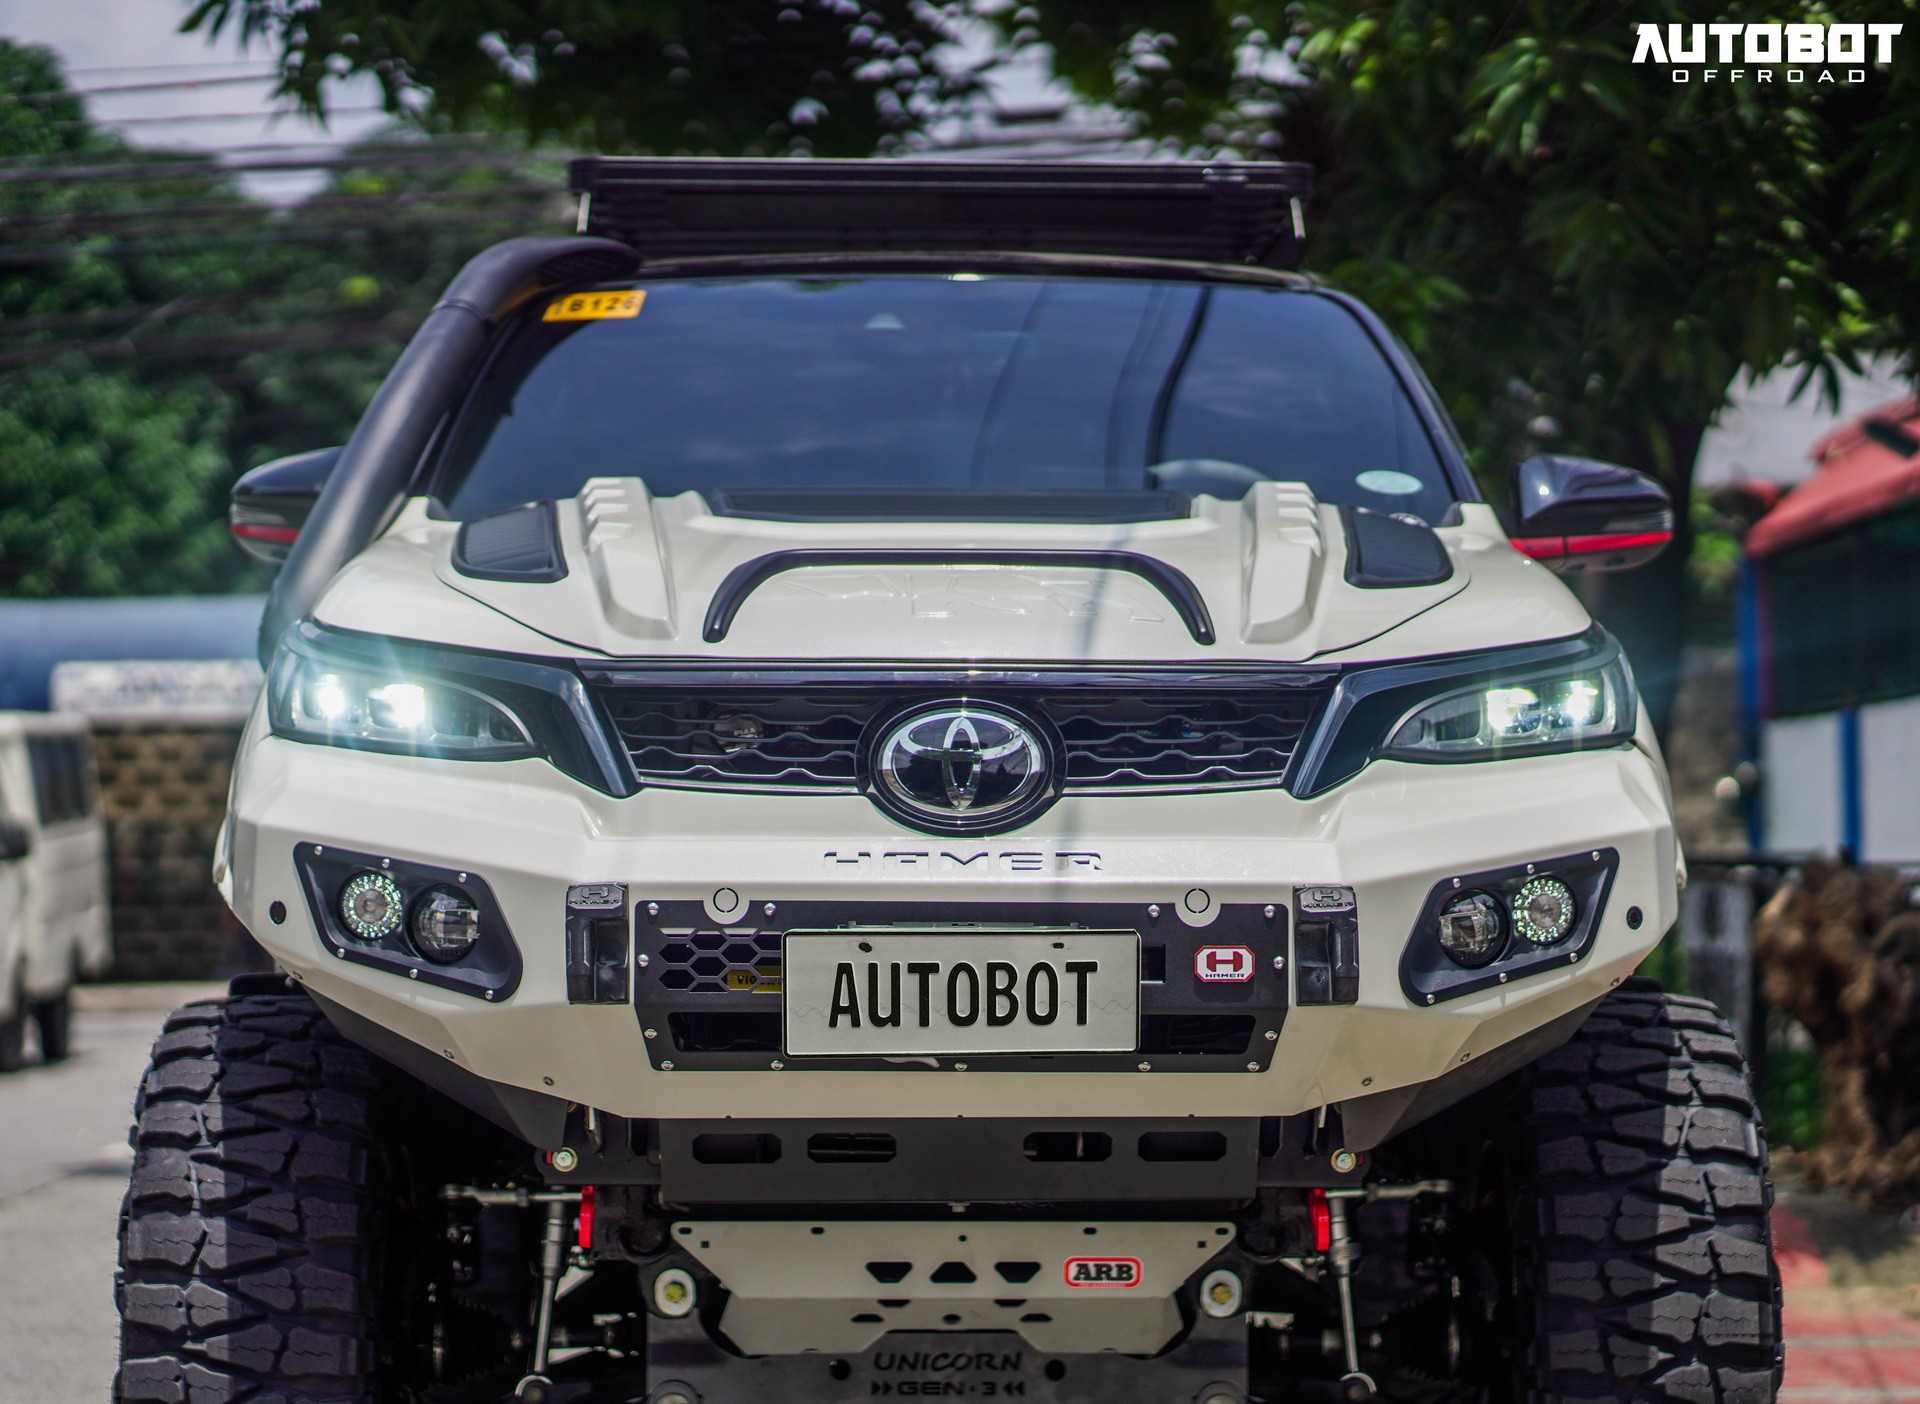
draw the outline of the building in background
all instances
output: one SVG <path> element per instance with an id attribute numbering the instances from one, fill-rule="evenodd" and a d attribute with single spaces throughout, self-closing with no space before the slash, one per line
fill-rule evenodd
<path id="1" fill-rule="evenodd" d="M 1743 690 L 1762 779 L 1762 793 L 1753 810 L 1755 847 L 1780 852 L 1846 850 L 1864 862 L 1920 864 L 1920 399 L 1908 397 L 1881 406 L 1826 434 L 1813 446 L 1814 473 L 1757 522 L 1747 537 L 1741 616 Z"/>
<path id="2" fill-rule="evenodd" d="M 211 884 L 211 859 L 226 803 L 231 766 L 240 728 L 262 681 L 254 655 L 264 596 L 244 596 L 0 602 L 0 709 L 80 713 L 89 719 L 110 854 L 110 888 L 117 979 L 203 978 L 252 965 L 255 950 Z"/>

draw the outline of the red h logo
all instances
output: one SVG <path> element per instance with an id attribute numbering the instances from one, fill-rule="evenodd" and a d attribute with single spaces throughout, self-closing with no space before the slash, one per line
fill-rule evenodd
<path id="1" fill-rule="evenodd" d="M 1244 982 L 1253 979 L 1255 958 L 1254 952 L 1246 946 L 1205 946 L 1198 949 L 1195 955 L 1195 976 L 1203 982 Z"/>

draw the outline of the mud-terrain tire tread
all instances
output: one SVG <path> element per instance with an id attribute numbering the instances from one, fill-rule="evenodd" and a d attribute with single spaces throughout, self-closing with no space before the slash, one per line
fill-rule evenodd
<path id="1" fill-rule="evenodd" d="M 373 1058 L 341 1037 L 303 994 L 247 992 L 187 1005 L 167 1018 L 135 1103 L 134 1166 L 122 1211 L 117 1303 L 122 1317 L 121 1359 L 112 1398 L 126 1404 L 365 1404 L 373 1357 L 370 1270 L 376 1163 L 371 1122 L 378 1082 Z"/>
<path id="2" fill-rule="evenodd" d="M 1533 1404 L 1609 1400 L 1688 1404 L 1768 1404 L 1778 1392 L 1783 1357 L 1779 1281 L 1771 1250 L 1766 1148 L 1741 1052 L 1729 1025 L 1709 1002 L 1662 993 L 1654 982 L 1635 979 L 1606 997 L 1571 1041 L 1536 1064 L 1522 1083 L 1522 1179 L 1531 1183 L 1538 1224 L 1520 1234 L 1533 1276 L 1533 1328 L 1520 1396 Z"/>

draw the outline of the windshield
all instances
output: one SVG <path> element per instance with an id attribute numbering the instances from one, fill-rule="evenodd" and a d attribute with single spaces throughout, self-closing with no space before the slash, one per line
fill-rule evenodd
<path id="1" fill-rule="evenodd" d="M 561 321 L 565 298 L 534 305 L 512 328 L 468 406 L 431 489 L 450 516 L 468 520 L 532 500 L 572 497 L 589 477 L 641 477 L 657 497 L 693 490 L 717 499 L 817 492 L 851 499 L 916 493 L 977 496 L 1003 515 L 1022 498 L 1097 502 L 1152 492 L 1239 498 L 1260 479 L 1305 483 L 1322 500 L 1440 520 L 1454 499 L 1436 452 L 1400 382 L 1362 325 L 1339 302 L 1308 291 L 1111 279 L 944 274 L 766 277 L 637 283 L 641 298 L 599 300 L 617 314 Z"/>

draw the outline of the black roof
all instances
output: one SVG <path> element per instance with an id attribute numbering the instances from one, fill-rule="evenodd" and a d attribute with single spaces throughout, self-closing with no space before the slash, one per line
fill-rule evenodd
<path id="1" fill-rule="evenodd" d="M 1144 257 L 1291 268 L 1299 262 L 1304 203 L 1311 190 L 1311 168 L 1293 163 L 980 162 L 896 159 L 855 160 L 585 157 L 570 163 L 570 186 L 584 198 L 580 232 L 623 240 L 651 259 L 799 253 L 928 252 L 1032 252 Z"/>

